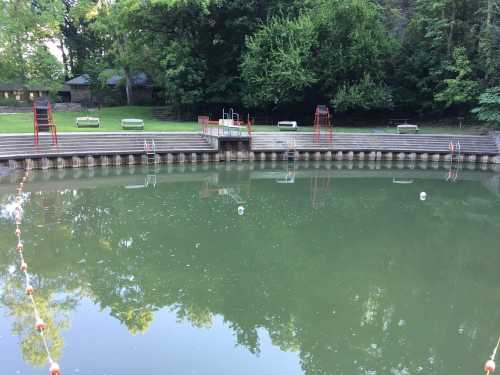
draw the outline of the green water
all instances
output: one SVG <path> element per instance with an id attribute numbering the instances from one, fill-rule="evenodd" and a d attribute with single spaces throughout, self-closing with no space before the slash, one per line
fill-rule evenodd
<path id="1" fill-rule="evenodd" d="M 499 335 L 500 273 L 500 175 L 483 171 L 460 171 L 455 182 L 447 181 L 447 169 L 372 169 L 333 164 L 301 165 L 295 173 L 284 164 L 256 165 L 162 167 L 154 172 L 144 168 L 124 169 L 69 170 L 34 173 L 27 184 L 24 204 L 23 241 L 42 315 L 47 322 L 51 349 L 65 374 L 148 375 L 220 374 L 393 374 L 479 374 Z M 17 264 L 12 213 L 16 176 L 0 178 L 0 374 L 48 374 L 43 348 L 33 328 L 32 313 Z M 419 200 L 420 191 L 428 192 L 428 200 Z M 238 215 L 238 205 L 245 207 L 244 215 Z"/>

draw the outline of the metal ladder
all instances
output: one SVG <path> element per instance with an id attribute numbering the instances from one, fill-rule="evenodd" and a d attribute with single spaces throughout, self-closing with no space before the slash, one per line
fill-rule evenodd
<path id="1" fill-rule="evenodd" d="M 462 160 L 461 153 L 462 152 L 461 147 L 460 141 L 454 142 L 450 141 L 449 145 L 449 149 L 451 153 L 451 157 L 449 170 L 447 176 L 446 181 L 451 182 L 455 182 L 458 178 L 459 171 L 461 168 L 461 164 Z"/>
<path id="2" fill-rule="evenodd" d="M 296 159 L 296 142 L 295 138 L 291 138 L 293 139 L 288 140 L 287 146 L 286 157 L 287 161 L 295 161 Z"/>
<path id="3" fill-rule="evenodd" d="M 284 176 L 281 178 L 275 181 L 279 184 L 294 184 L 295 182 L 296 171 L 295 160 L 291 161 L 288 161 Z"/>
<path id="4" fill-rule="evenodd" d="M 144 140 L 144 151 L 146 155 L 146 161 L 148 165 L 151 164 L 155 164 L 156 160 L 156 147 L 154 139 L 151 139 L 148 143 L 148 140 Z"/>
<path id="5" fill-rule="evenodd" d="M 147 175 L 145 179 L 145 183 L 144 186 L 147 187 L 151 186 L 156 187 L 157 180 L 157 176 L 154 174 L 152 175 Z"/>

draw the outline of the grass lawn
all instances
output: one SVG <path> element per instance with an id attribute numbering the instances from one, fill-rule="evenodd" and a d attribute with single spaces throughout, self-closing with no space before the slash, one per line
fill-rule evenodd
<path id="1" fill-rule="evenodd" d="M 193 122 L 164 122 L 153 119 L 151 107 L 112 107 L 90 112 L 86 111 L 82 112 L 54 112 L 55 121 L 57 125 L 58 132 L 86 132 L 93 131 L 100 132 L 122 131 L 121 126 L 121 119 L 128 118 L 138 118 L 144 120 L 145 127 L 145 131 L 199 131 L 199 125 Z M 30 113 L 8 114 L 0 115 L 0 133 L 33 133 L 33 116 L 31 112 Z M 101 121 L 101 128 L 76 128 L 75 123 L 76 117 L 85 117 L 83 116 L 99 117 Z"/>
<path id="2" fill-rule="evenodd" d="M 153 119 L 151 107 L 112 107 L 90 112 L 56 112 L 55 116 L 58 132 L 86 132 L 93 131 L 98 132 L 123 131 L 121 128 L 121 119 L 126 118 L 139 118 L 144 120 L 145 127 L 144 131 L 199 131 L 200 129 L 198 124 L 194 122 L 166 122 Z M 33 133 L 33 117 L 31 111 L 30 113 L 8 114 L 0 114 L 0 133 Z M 481 127 L 470 127 L 462 128 L 447 126 L 438 126 L 430 124 L 425 124 L 420 126 L 420 134 L 437 133 L 466 134 L 480 134 L 485 132 L 485 128 Z M 396 133 L 396 128 L 382 127 L 377 128 L 365 127 L 334 127 L 334 132 L 355 132 L 378 133 Z M 101 121 L 101 128 L 76 128 L 75 123 L 75 118 L 84 116 L 100 117 Z M 257 132 L 266 131 L 277 131 L 276 126 L 266 125 L 256 125 L 253 130 Z M 308 126 L 299 128 L 299 132 L 310 132 L 314 129 Z"/>

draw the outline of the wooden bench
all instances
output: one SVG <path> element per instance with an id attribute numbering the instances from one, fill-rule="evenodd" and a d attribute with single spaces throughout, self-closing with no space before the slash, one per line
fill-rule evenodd
<path id="1" fill-rule="evenodd" d="M 141 119 L 122 119 L 121 122 L 122 129 L 127 130 L 144 130 L 144 121 Z"/>
<path id="2" fill-rule="evenodd" d="M 278 129 L 281 131 L 297 131 L 298 129 L 297 122 L 295 121 L 279 121 L 277 125 Z"/>
<path id="3" fill-rule="evenodd" d="M 406 124 L 399 124 L 401 125 L 397 125 L 397 130 L 398 134 L 407 134 L 414 133 L 414 134 L 418 133 L 419 130 L 418 125 Z"/>
<path id="4" fill-rule="evenodd" d="M 77 117 L 75 123 L 75 124 L 77 128 L 84 127 L 91 127 L 91 128 L 95 127 L 99 128 L 100 126 L 100 119 L 96 117 Z"/>

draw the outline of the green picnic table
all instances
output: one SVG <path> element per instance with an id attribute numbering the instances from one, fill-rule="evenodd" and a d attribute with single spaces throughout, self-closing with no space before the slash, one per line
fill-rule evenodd
<path id="1" fill-rule="evenodd" d="M 121 122 L 122 129 L 127 130 L 143 130 L 144 128 L 144 121 L 141 119 L 122 119 Z"/>
<path id="2" fill-rule="evenodd" d="M 100 126 L 100 119 L 96 117 L 77 117 L 75 123 L 75 124 L 77 128 L 86 127 L 95 127 L 99 128 Z"/>

